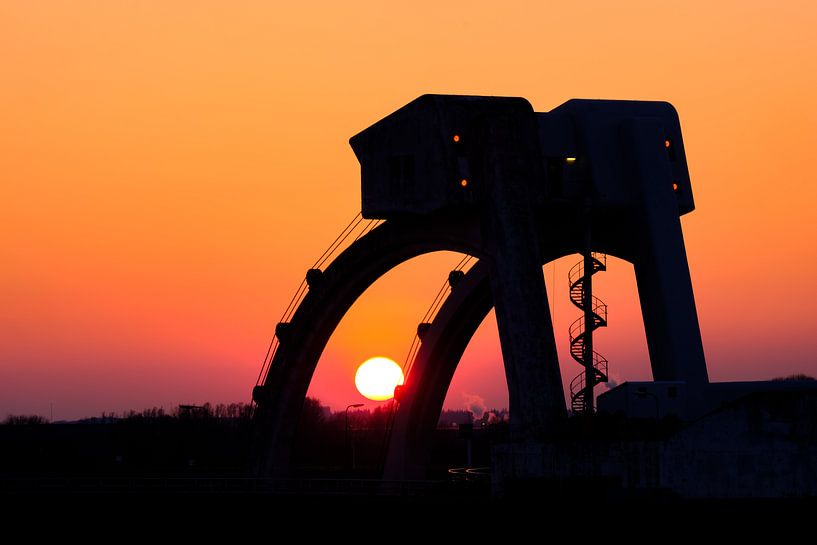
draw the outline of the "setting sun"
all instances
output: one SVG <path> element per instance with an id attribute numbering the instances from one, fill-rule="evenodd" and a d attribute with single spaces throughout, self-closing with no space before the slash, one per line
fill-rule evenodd
<path id="1" fill-rule="evenodd" d="M 395 387 L 404 383 L 404 376 L 400 366 L 394 361 L 385 357 L 375 357 L 369 359 L 359 366 L 355 375 L 355 384 L 359 392 L 366 398 L 377 401 L 387 400 L 393 398 Z"/>

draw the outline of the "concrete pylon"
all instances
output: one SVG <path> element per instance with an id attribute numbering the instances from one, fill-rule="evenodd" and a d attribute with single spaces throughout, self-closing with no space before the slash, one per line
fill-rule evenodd
<path id="1" fill-rule="evenodd" d="M 665 137 L 661 124 L 656 120 L 640 119 L 624 123 L 623 133 L 635 167 L 635 178 L 642 196 L 640 213 L 643 224 L 634 266 L 654 381 L 685 381 L 690 389 L 707 385 L 708 377 L 697 313 L 675 192 L 680 189 L 667 162 L 661 160 Z"/>
<path id="2" fill-rule="evenodd" d="M 520 105 L 517 112 L 486 116 L 481 119 L 474 132 L 476 140 L 471 159 L 479 183 L 483 185 L 483 238 L 491 246 L 493 258 L 490 268 L 490 279 L 509 394 L 512 437 L 523 438 L 541 436 L 567 415 L 553 329 L 539 251 L 539 242 L 531 191 L 543 177 L 538 159 L 538 136 L 533 110 Z"/>

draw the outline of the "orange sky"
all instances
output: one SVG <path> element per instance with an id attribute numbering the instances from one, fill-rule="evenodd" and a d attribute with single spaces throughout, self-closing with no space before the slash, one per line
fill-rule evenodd
<path id="1" fill-rule="evenodd" d="M 817 374 L 817 300 L 813 280 L 817 274 L 816 170 L 817 10 L 811 2 L 592 2 L 414 2 L 400 9 L 387 2 L 302 3 L 240 2 L 33 2 L 10 0 L 0 7 L 0 413 L 48 413 L 53 402 L 55 420 L 156 405 L 247 400 L 275 322 L 311 263 L 359 208 L 359 168 L 347 138 L 419 95 L 427 92 L 524 96 L 541 112 L 573 97 L 669 100 L 680 113 L 698 210 L 683 220 L 710 376 L 715 380 L 758 379 L 796 372 Z M 376 354 L 403 360 L 415 326 L 458 256 L 440 253 L 418 259 L 391 273 L 367 293 L 334 335 L 317 370 L 313 394 L 337 406 L 361 400 L 352 382 L 355 365 Z M 617 381 L 649 377 L 631 265 L 616 260 L 597 283 L 597 293 L 610 304 L 610 325 L 596 340 Z M 490 318 L 468 351 L 448 398 L 447 406 L 462 407 L 466 394 L 480 395 L 490 405 L 506 404 L 495 323 Z M 567 301 L 567 260 L 556 264 L 556 324 L 564 377 L 569 380 L 579 369 L 566 355 L 566 326 L 578 313 Z"/>

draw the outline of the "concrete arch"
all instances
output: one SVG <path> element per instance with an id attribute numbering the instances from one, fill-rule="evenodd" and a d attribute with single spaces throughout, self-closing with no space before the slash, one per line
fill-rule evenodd
<path id="1" fill-rule="evenodd" d="M 477 256 L 484 262 L 449 300 L 422 348 L 430 398 L 407 403 L 405 430 L 424 430 L 441 401 L 463 349 L 492 303 L 495 307 L 509 395 L 512 438 L 537 441 L 546 436 L 566 419 L 565 401 L 541 264 L 559 255 L 596 249 L 633 262 L 654 379 L 686 381 L 691 403 L 700 405 L 708 377 L 679 215 L 694 209 L 677 115 L 669 104 L 620 101 L 572 101 L 546 114 L 535 114 L 527 100 L 510 98 L 427 95 L 413 102 L 357 135 L 350 141 L 361 164 L 363 215 L 388 221 L 343 252 L 323 273 L 309 275 L 310 290 L 289 323 L 275 331 L 281 343 L 263 385 L 257 388 L 260 455 L 258 469 L 262 474 L 285 473 L 297 419 L 317 361 L 335 327 L 362 292 L 395 265 L 420 254 L 438 250 L 462 251 Z M 449 142 L 453 129 L 469 134 L 460 146 Z M 406 431 L 402 449 L 408 449 L 412 440 Z M 562 159 L 573 166 L 561 168 Z"/>
<path id="2" fill-rule="evenodd" d="M 472 267 L 457 284 L 443 304 L 426 332 L 411 367 L 394 420 L 384 463 L 384 480 L 425 480 L 434 431 L 449 387 L 464 352 L 474 334 L 493 306 L 488 264 L 481 261 Z M 562 219 L 551 218 L 540 225 L 544 247 L 539 251 L 544 265 L 563 256 L 582 252 L 583 240 L 564 235 L 564 228 L 569 225 Z M 617 231 L 613 237 L 600 236 L 596 246 L 598 250 L 631 262 L 633 257 L 628 248 L 614 242 L 621 236 Z"/>
<path id="3" fill-rule="evenodd" d="M 496 265 L 490 242 L 483 239 L 481 225 L 472 219 L 455 215 L 389 220 L 356 241 L 329 265 L 302 301 L 285 331 L 258 400 L 256 435 L 257 472 L 268 475 L 288 473 L 292 442 L 307 390 L 319 358 L 332 333 L 357 298 L 380 277 L 399 264 L 419 255 L 440 250 L 455 251 L 477 256 L 480 260 L 459 283 L 442 307 L 425 335 L 409 376 L 391 436 L 384 474 L 389 479 L 424 478 L 434 428 L 455 369 L 474 332 L 494 305 L 490 275 Z M 656 282 L 653 254 L 645 250 L 642 218 L 638 215 L 600 218 L 605 229 L 594 232 L 593 249 L 619 257 L 634 264 L 644 318 L 653 374 L 656 380 L 700 380 L 707 381 L 705 365 L 681 365 L 677 350 L 664 346 L 660 320 L 670 314 L 666 299 L 651 296 L 651 290 L 662 289 Z M 586 242 L 578 225 L 582 218 L 575 210 L 550 210 L 537 219 L 538 253 L 542 263 L 583 251 Z M 532 386 L 512 381 L 505 361 L 510 396 L 518 395 L 520 390 Z M 554 364 L 558 368 L 558 360 L 542 364 Z"/>
<path id="4" fill-rule="evenodd" d="M 412 364 L 393 423 L 384 465 L 384 480 L 425 479 L 434 431 L 449 387 L 464 352 L 479 326 L 493 307 L 488 263 L 478 262 L 468 272 L 452 291 L 441 307 L 424 336 L 423 341 Z M 639 291 L 645 289 L 642 253 L 638 217 L 633 221 L 611 221 L 609 229 L 598 232 L 594 240 L 595 249 L 633 264 L 639 281 Z M 539 227 L 542 244 L 540 251 L 543 265 L 565 256 L 583 252 L 584 241 L 571 235 L 569 218 L 553 216 L 542 220 Z M 651 354 L 651 366 L 655 380 L 687 380 L 684 370 L 668 366 L 660 355 Z M 648 294 L 641 293 L 642 305 L 646 316 L 653 311 Z M 651 333 L 648 328 L 648 342 Z"/>
<path id="5" fill-rule="evenodd" d="M 353 243 L 332 262 L 312 285 L 287 326 L 279 330 L 280 345 L 272 362 L 265 383 L 254 393 L 257 403 L 255 435 L 256 472 L 267 475 L 286 474 L 289 468 L 292 442 L 307 391 L 319 359 L 330 337 L 343 317 L 362 293 L 378 279 L 398 265 L 422 254 L 443 250 L 466 253 L 490 262 L 491 258 L 485 249 L 477 222 L 452 214 L 386 221 Z"/>

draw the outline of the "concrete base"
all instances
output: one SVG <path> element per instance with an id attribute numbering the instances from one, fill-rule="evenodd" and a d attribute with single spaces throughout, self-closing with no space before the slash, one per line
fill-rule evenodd
<path id="1" fill-rule="evenodd" d="M 817 392 L 817 381 L 809 380 L 774 380 L 770 381 L 751 381 L 710 383 L 700 388 L 691 387 L 684 381 L 662 381 L 626 382 L 598 396 L 597 400 L 598 412 L 603 413 L 623 415 L 629 418 L 661 418 L 672 416 L 688 421 L 697 419 L 749 395 L 758 393 Z"/>
<path id="2" fill-rule="evenodd" d="M 600 498 L 643 492 L 668 494 L 687 499 L 817 497 L 817 382 L 812 389 L 782 389 L 757 392 L 731 402 L 690 424 L 666 439 L 572 439 L 553 443 L 533 442 L 497 445 L 492 452 L 492 492 L 501 496 L 541 494 L 569 495 L 590 489 Z M 714 391 L 735 391 L 737 387 L 716 387 Z"/>

